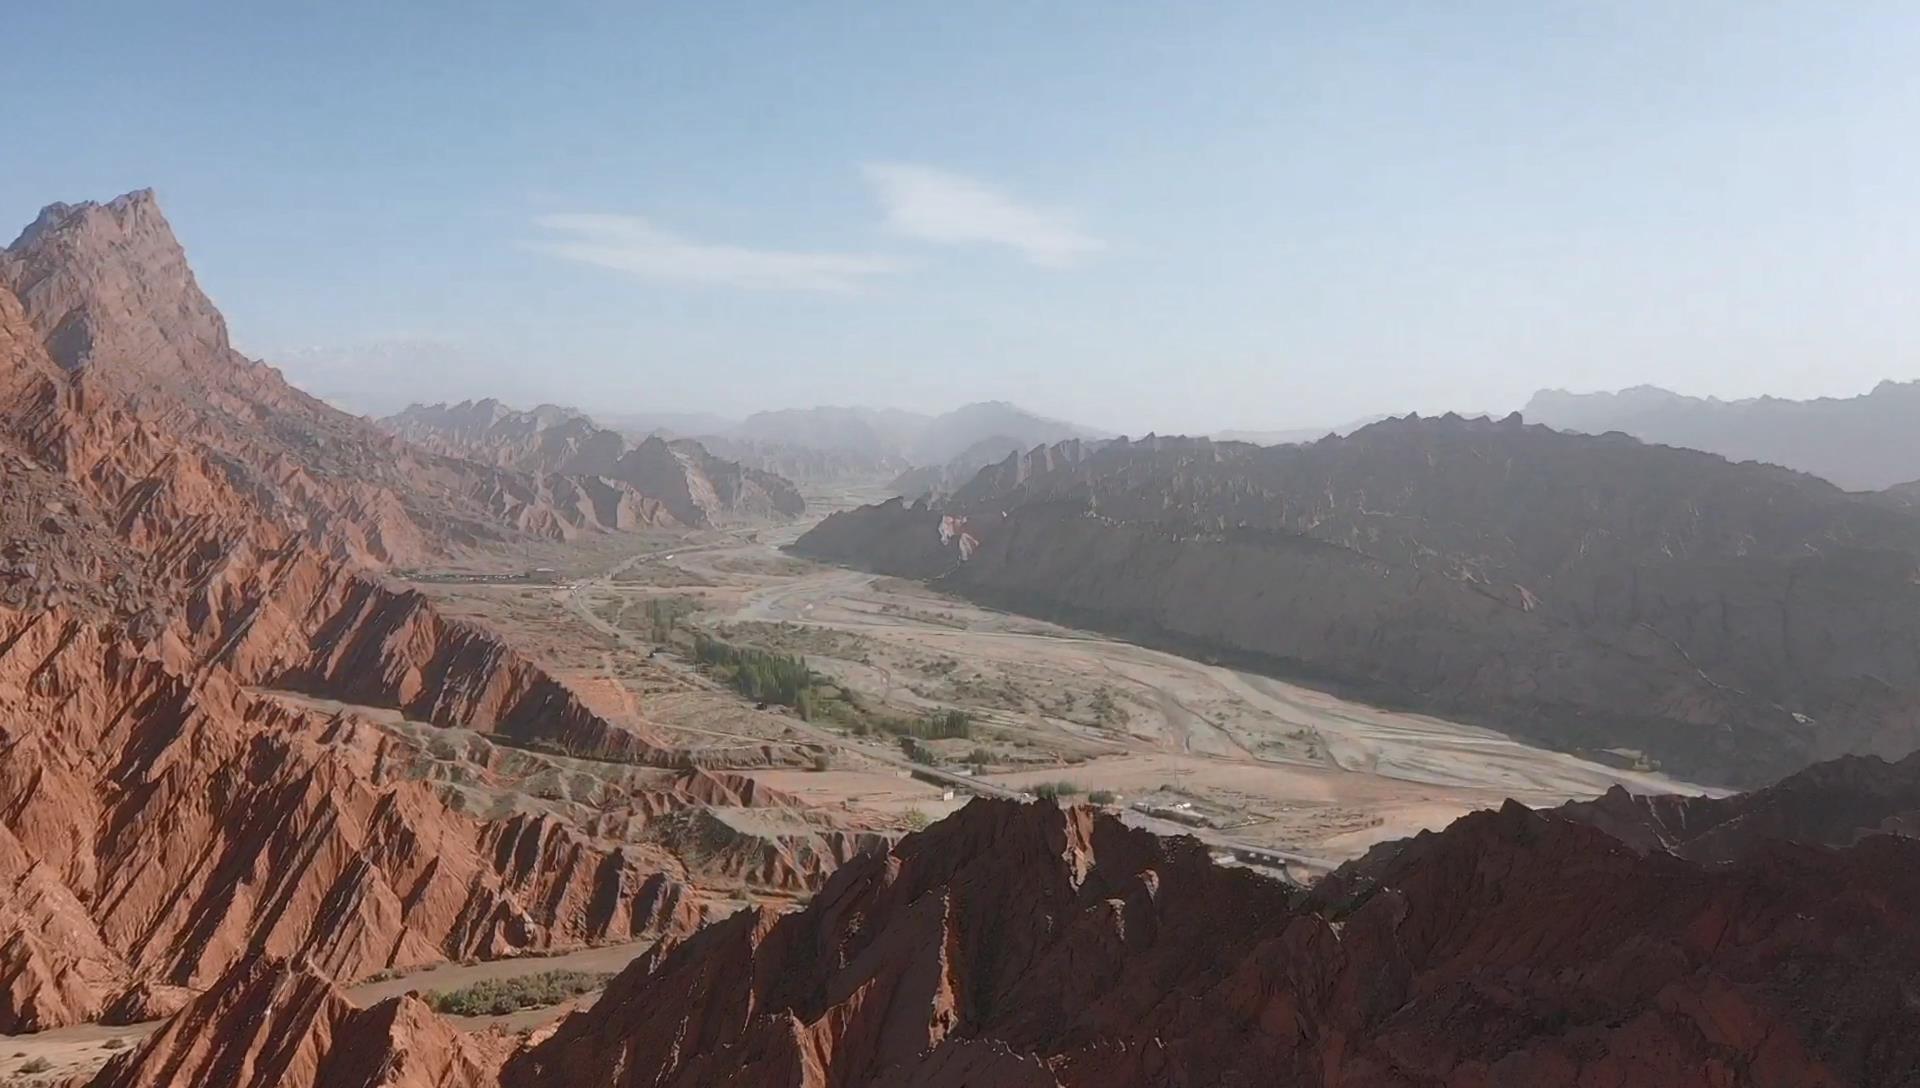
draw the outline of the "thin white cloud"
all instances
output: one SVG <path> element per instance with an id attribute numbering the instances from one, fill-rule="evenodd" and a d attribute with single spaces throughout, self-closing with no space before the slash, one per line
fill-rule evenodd
<path id="1" fill-rule="evenodd" d="M 1105 248 L 1104 243 L 1082 231 L 1068 212 L 1028 205 L 983 182 L 929 167 L 902 163 L 867 163 L 862 170 L 885 210 L 887 225 L 901 235 L 943 244 L 986 244 L 1010 247 L 1035 265 L 1066 267 Z"/>
<path id="2" fill-rule="evenodd" d="M 879 255 L 769 250 L 695 242 L 660 229 L 641 217 L 605 214 L 554 214 L 537 217 L 534 223 L 562 237 L 531 244 L 531 248 L 554 256 L 657 280 L 767 290 L 855 293 L 873 278 L 898 272 L 900 263 Z"/>

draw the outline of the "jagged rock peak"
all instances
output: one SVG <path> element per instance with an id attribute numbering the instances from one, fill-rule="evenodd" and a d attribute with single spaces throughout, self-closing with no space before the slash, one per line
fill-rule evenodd
<path id="1" fill-rule="evenodd" d="M 143 188 L 108 201 L 48 205 L 10 247 L 12 286 L 54 358 L 67 371 L 106 362 L 155 375 L 174 372 L 211 360 L 225 361 L 231 350 L 225 320 L 201 289 L 152 190 Z"/>

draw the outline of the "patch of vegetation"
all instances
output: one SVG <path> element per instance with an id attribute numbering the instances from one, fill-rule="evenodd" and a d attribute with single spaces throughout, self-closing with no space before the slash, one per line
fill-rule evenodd
<path id="1" fill-rule="evenodd" d="M 910 831 L 918 832 L 925 829 L 931 824 L 931 819 L 925 811 L 916 807 L 907 809 L 903 816 L 904 823 Z"/>
<path id="2" fill-rule="evenodd" d="M 612 972 L 588 972 L 572 970 L 552 970 L 509 978 L 483 981 L 451 991 L 435 991 L 424 994 L 423 998 L 431 1008 L 444 1014 L 463 1016 L 506 1015 L 520 1010 L 550 1006 L 599 989 L 612 977 Z"/>
<path id="3" fill-rule="evenodd" d="M 803 717 L 809 717 L 814 712 L 812 689 L 823 681 L 801 658 L 732 644 L 700 632 L 695 636 L 693 654 L 695 661 L 708 671 L 724 680 L 748 698 L 801 709 Z M 808 693 L 807 706 L 799 707 L 801 692 Z"/>
<path id="4" fill-rule="evenodd" d="M 1110 805 L 1116 802 L 1116 795 L 1110 790 L 1092 790 L 1087 795 L 1088 802 L 1097 805 Z"/>
<path id="5" fill-rule="evenodd" d="M 52 1061 L 42 1056 L 33 1058 L 21 1065 L 18 1071 L 27 1074 L 35 1074 L 48 1071 L 53 1068 Z"/>
<path id="6" fill-rule="evenodd" d="M 908 734 L 920 739 L 931 740 L 972 738 L 973 717 L 964 710 L 949 708 L 911 722 L 907 727 Z"/>
<path id="7" fill-rule="evenodd" d="M 667 644 L 672 642 L 682 619 L 699 611 L 699 602 L 693 598 L 683 597 L 648 598 L 644 607 L 647 628 L 651 642 Z"/>
<path id="8" fill-rule="evenodd" d="M 1083 789 L 1073 782 L 1063 780 L 1051 782 L 1043 782 L 1031 787 L 1031 791 L 1037 797 L 1050 800 L 1056 800 L 1084 793 Z"/>
<path id="9" fill-rule="evenodd" d="M 862 636 L 836 630 L 786 622 L 742 622 L 722 625 L 714 630 L 719 636 L 738 643 L 756 645 L 773 651 L 849 660 L 859 660 L 868 656 L 869 640 Z"/>
<path id="10" fill-rule="evenodd" d="M 906 717 L 871 708 L 854 690 L 818 684 L 813 690 L 808 701 L 812 709 L 812 720 L 828 720 L 844 727 L 855 736 L 885 735 L 922 741 L 972 738 L 974 734 L 974 719 L 967 711 L 950 708 L 919 717 Z"/>

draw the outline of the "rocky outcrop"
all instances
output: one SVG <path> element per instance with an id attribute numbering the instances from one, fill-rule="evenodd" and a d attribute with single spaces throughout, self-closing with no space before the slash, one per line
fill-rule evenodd
<path id="1" fill-rule="evenodd" d="M 940 465 L 916 467 L 896 476 L 887 487 L 897 495 L 910 499 L 945 496 L 972 480 L 983 468 L 1003 462 L 1025 449 L 1019 440 L 1003 435 L 993 435 L 976 442 Z"/>
<path id="2" fill-rule="evenodd" d="M 1343 875 L 1308 900 L 1247 871 L 1217 868 L 1191 840 L 1160 840 L 1088 811 L 976 801 L 960 814 L 904 842 L 888 857 L 853 861 L 799 914 L 744 913 L 637 960 L 594 1006 L 506 1065 L 506 1085 L 913 1085 L 996 1083 L 1073 1086 L 1272 1083 L 1309 1085 L 1762 1084 L 1898 1085 L 1919 1056 L 1916 1014 L 1897 995 L 1920 960 L 1914 910 L 1916 843 L 1881 836 L 1837 852 L 1776 847 L 1731 868 L 1698 867 L 1663 854 L 1640 856 L 1593 828 L 1510 804 L 1420 839 L 1374 880 Z"/>
<path id="3" fill-rule="evenodd" d="M 732 516 L 769 517 L 796 517 L 805 512 L 805 501 L 793 483 L 771 471 L 744 465 L 715 456 L 698 441 L 691 439 L 677 439 L 668 443 L 669 448 L 680 461 L 688 467 L 690 475 L 703 478 L 717 501 L 716 509 Z"/>
<path id="4" fill-rule="evenodd" d="M 415 563 L 453 543 L 499 537 L 504 508 L 487 494 L 491 474 L 473 462 L 423 453 L 293 388 L 269 365 L 244 357 L 230 346 L 226 323 L 198 284 L 152 192 L 139 190 L 104 204 L 51 205 L 8 247 L 0 288 L 17 298 L 34 338 L 66 380 L 42 385 L 9 413 L 10 422 L 29 431 L 48 462 L 121 500 L 163 505 L 184 496 L 161 488 L 142 494 L 170 457 L 187 461 L 180 469 L 212 476 L 247 494 L 257 512 L 325 538 L 327 547 L 365 562 Z M 584 528 L 557 510 L 550 521 L 520 513 L 517 520 L 555 535 Z"/>
<path id="5" fill-rule="evenodd" d="M 608 813 L 593 825 L 613 837 L 655 842 L 669 848 L 703 875 L 778 894 L 799 895 L 817 891 L 837 867 L 862 854 L 885 854 L 897 837 L 889 833 L 838 826 L 827 814 L 811 811 L 801 799 L 739 774 L 692 769 L 657 787 L 635 790 L 625 812 Z"/>
<path id="6" fill-rule="evenodd" d="M 612 981 L 598 1001 L 506 1058 L 497 1075 L 506 1088 L 631 1085 L 940 1088 L 986 1084 L 1033 1088 L 1256 1084 L 1498 1088 L 1544 1085 L 1904 1086 L 1920 1058 L 1920 1014 L 1905 996 L 1920 960 L 1920 841 L 1881 833 L 1825 847 L 1756 835 L 1737 859 L 1708 863 L 1629 846 L 1569 811 L 1533 812 L 1513 802 L 1384 849 L 1304 891 L 1216 862 L 1191 838 L 1161 839 L 1091 809 L 980 800 L 890 851 L 849 861 L 802 911 L 752 909 L 652 948 Z M 96 1086 L 152 1082 L 173 1056 L 245 1050 L 263 1014 L 258 999 L 204 1000 L 140 1052 L 109 1067 Z M 1812 789 L 1845 808 L 1855 791 L 1877 796 L 1868 806 L 1910 812 L 1920 801 L 1910 770 L 1848 761 L 1750 798 L 1757 810 Z M 314 1035 L 300 1022 L 282 1031 L 293 1047 Z M 314 1046 L 311 1065 L 340 1047 Z"/>
<path id="7" fill-rule="evenodd" d="M 804 512 L 804 502 L 793 484 L 775 474 L 712 456 L 700 443 L 687 439 L 669 441 L 652 435 L 635 443 L 574 411 L 545 404 L 531 411 L 517 411 L 490 399 L 449 405 L 415 406 L 380 422 L 394 434 L 436 452 L 549 478 L 582 477 L 625 488 L 662 508 L 681 525 L 702 526 L 739 517 L 792 517 Z"/>
<path id="8" fill-rule="evenodd" d="M 1342 689 L 1359 697 L 1461 717 L 1566 749 L 1634 748 L 1686 777 L 1737 784 L 1759 782 L 1846 752 L 1903 757 L 1920 739 L 1920 517 L 1797 473 L 1613 437 L 1586 438 L 1521 423 L 1450 418 L 1392 420 L 1306 446 L 1262 447 L 1180 438 L 1065 444 L 1008 458 L 935 505 L 886 504 L 830 517 L 794 546 L 800 553 L 921 578 L 1000 607 L 1049 616 Z"/>
<path id="9" fill-rule="evenodd" d="M 424 597 L 383 583 L 378 565 L 436 555 L 479 540 L 576 529 L 548 490 L 508 511 L 480 491 L 523 486 L 511 471 L 423 452 L 294 391 L 271 369 L 235 354 L 149 193 L 101 205 L 52 206 L 0 259 L 0 890 L 0 1032 L 167 1014 L 253 954 L 294 957 L 327 977 L 346 981 L 378 970 L 689 931 L 707 911 L 678 852 L 658 842 L 613 841 L 540 813 L 481 818 L 458 811 L 430 785 L 395 772 L 396 742 L 359 713 L 313 710 L 259 693 L 287 688 L 529 746 L 629 764 L 683 766 L 693 759 L 664 745 L 637 712 L 610 720 L 493 634 L 441 617 Z M 576 483 L 598 525 L 621 517 L 587 481 Z"/>
<path id="10" fill-rule="evenodd" d="M 678 858 L 663 849 L 603 846 L 568 827 L 540 821 L 481 822 L 453 813 L 421 782 L 381 782 L 390 746 L 383 733 L 361 722 L 300 711 L 247 693 L 221 669 L 181 675 L 95 628 L 45 613 L 0 622 L 0 693 L 7 709 L 0 740 L 0 885 L 13 889 L 0 918 L 0 1031 L 34 1030 L 114 1014 L 147 1017 L 172 1010 L 166 1004 L 209 985 L 236 960 L 254 952 L 301 957 L 332 978 L 351 979 L 380 970 L 691 930 L 704 910 Z"/>
<path id="11" fill-rule="evenodd" d="M 111 1062 L 90 1082 L 95 1088 L 169 1088 L 180 1084 L 225 1088 L 485 1088 L 496 1083 L 495 1072 L 509 1042 L 501 1035 L 468 1035 L 432 1012 L 419 998 L 409 995 L 389 999 L 367 1009 L 358 1008 L 333 989 L 321 974 L 272 957 L 252 956 L 237 965 L 137 1049 Z"/>

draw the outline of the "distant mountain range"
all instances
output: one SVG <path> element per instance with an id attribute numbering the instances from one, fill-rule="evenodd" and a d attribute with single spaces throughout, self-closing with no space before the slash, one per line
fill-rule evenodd
<path id="1" fill-rule="evenodd" d="M 1214 432 L 1209 436 L 1216 441 L 1229 442 L 1243 442 L 1264 446 L 1313 442 L 1330 435 L 1344 436 L 1361 428 L 1389 417 L 1384 413 L 1370 415 L 1334 426 L 1293 428 L 1277 430 L 1229 430 Z"/>
<path id="2" fill-rule="evenodd" d="M 1026 449 L 1067 439 L 1097 437 L 1099 432 L 1079 425 L 1043 417 L 1004 401 L 972 403 L 936 416 L 893 409 L 829 406 L 756 413 L 728 433 L 728 437 L 824 450 L 846 450 L 880 458 L 893 458 L 915 466 L 941 466 L 987 439 L 1007 439 L 1010 448 Z"/>
<path id="3" fill-rule="evenodd" d="M 933 581 L 942 588 L 1009 610 L 1063 620 L 1480 723 L 1565 749 L 1633 748 L 1696 780 L 1749 785 L 1843 752 L 1905 755 L 1920 737 L 1920 516 L 1896 494 L 1853 495 L 1811 475 L 1613 436 L 1590 437 L 1524 424 L 1517 414 L 1500 421 L 1405 417 L 1311 444 L 1262 447 L 1179 437 L 1063 443 L 1005 459 L 931 504 L 893 502 L 830 516 L 794 545 L 803 554 Z"/>
<path id="4" fill-rule="evenodd" d="M 595 413 L 595 422 L 639 438 L 652 435 L 693 438 L 715 455 L 801 483 L 886 483 L 918 493 L 941 481 L 955 486 L 983 466 L 1020 452 L 1072 438 L 1099 438 L 1101 431 L 1041 416 L 1009 403 L 993 401 L 969 404 L 939 415 L 857 406 L 821 406 L 760 412 L 735 422 L 704 414 L 644 413 Z"/>
<path id="5" fill-rule="evenodd" d="M 761 518 L 799 515 L 805 506 L 794 484 L 773 473 L 715 456 L 698 441 L 651 436 L 635 441 L 617 431 L 606 428 L 576 410 L 548 404 L 522 411 L 489 399 L 456 404 L 416 405 L 378 422 L 387 431 L 434 452 L 522 472 L 602 479 L 624 484 L 663 503 L 680 524 L 699 527 L 738 516 Z"/>
<path id="6" fill-rule="evenodd" d="M 1620 391 L 1580 394 L 1551 389 L 1537 392 L 1521 411 L 1526 420 L 1562 430 L 1592 434 L 1619 431 L 1647 441 L 1717 453 L 1730 459 L 1760 461 L 1812 473 L 1850 490 L 1879 490 L 1920 479 L 1920 382 L 1883 381 L 1868 394 L 1847 398 L 1824 398 L 1800 401 L 1768 397 L 1730 401 L 1686 396 L 1653 386 L 1640 386 Z"/>

